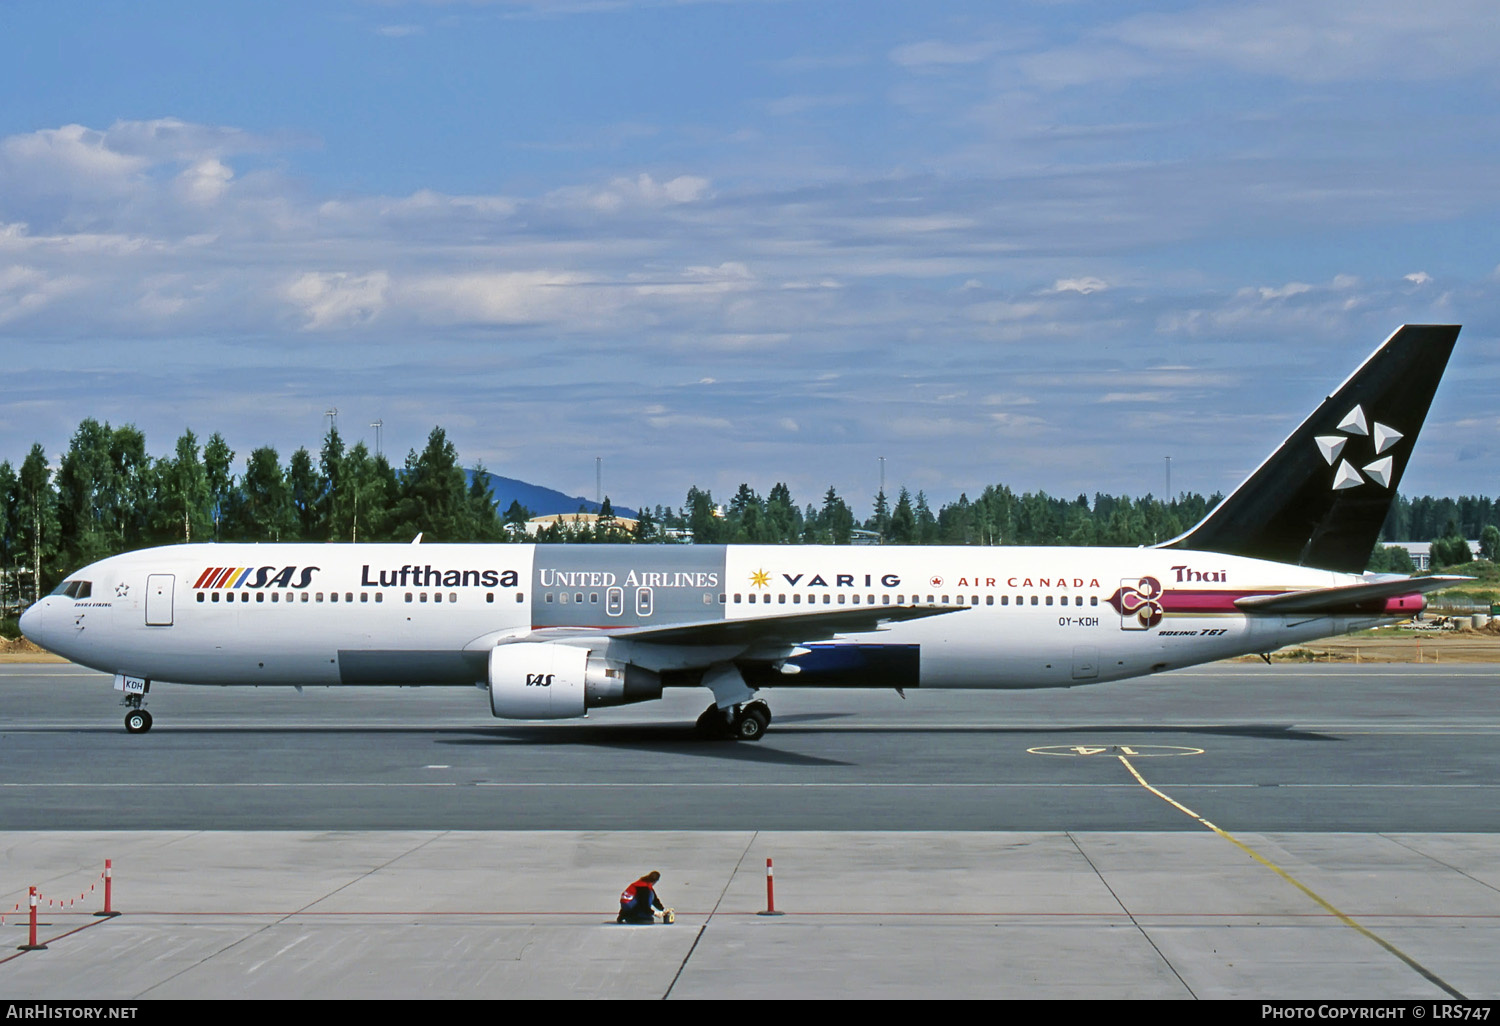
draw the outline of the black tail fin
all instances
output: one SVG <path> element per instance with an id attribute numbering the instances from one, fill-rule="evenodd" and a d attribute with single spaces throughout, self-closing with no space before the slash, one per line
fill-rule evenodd
<path id="1" fill-rule="evenodd" d="M 1457 325 L 1405 325 L 1395 332 L 1239 487 L 1187 533 L 1160 546 L 1247 556 L 1344 572 L 1364 571 L 1460 329 Z"/>

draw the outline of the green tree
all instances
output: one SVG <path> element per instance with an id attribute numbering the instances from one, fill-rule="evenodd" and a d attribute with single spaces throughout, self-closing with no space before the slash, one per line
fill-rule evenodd
<path id="1" fill-rule="evenodd" d="M 434 427 L 421 454 L 410 450 L 400 484 L 400 494 L 394 513 L 395 530 L 398 536 L 410 538 L 420 533 L 432 541 L 469 541 L 475 528 L 463 471 L 458 465 L 456 450 L 441 427 Z"/>
<path id="2" fill-rule="evenodd" d="M 765 504 L 766 537 L 768 541 L 779 544 L 797 543 L 802 533 L 802 516 L 785 483 L 778 482 L 769 492 Z"/>
<path id="3" fill-rule="evenodd" d="M 639 512 L 634 537 L 635 541 L 643 543 L 653 543 L 662 540 L 658 522 L 649 508 L 643 506 Z"/>
<path id="4" fill-rule="evenodd" d="M 727 532 L 724 521 L 712 499 L 711 492 L 700 490 L 695 486 L 690 488 L 687 497 L 687 507 L 688 525 L 692 532 L 693 541 L 698 544 L 715 544 L 724 542 Z"/>
<path id="5" fill-rule="evenodd" d="M 1493 524 L 1487 524 L 1480 533 L 1480 543 L 1481 553 L 1484 558 L 1493 562 L 1500 561 L 1500 528 Z"/>
<path id="6" fill-rule="evenodd" d="M 316 495 L 312 503 L 315 513 L 309 537 L 331 540 L 344 540 L 350 537 L 353 497 L 343 495 L 346 447 L 334 424 L 325 437 L 320 456 Z"/>
<path id="7" fill-rule="evenodd" d="M 215 432 L 203 448 L 203 462 L 211 507 L 214 540 L 219 541 L 224 509 L 234 483 L 232 465 L 235 454 L 219 432 Z"/>
<path id="8" fill-rule="evenodd" d="M 0 462 L 0 619 L 13 605 L 19 605 L 20 597 L 17 591 L 12 591 L 10 581 L 17 562 L 12 555 L 16 548 L 15 530 L 17 526 L 19 500 L 17 476 L 9 460 Z M 18 579 L 13 587 L 20 588 Z"/>
<path id="9" fill-rule="evenodd" d="M 525 538 L 525 524 L 534 516 L 533 512 L 520 504 L 519 500 L 513 500 L 501 518 L 508 538 Z"/>
<path id="10" fill-rule="evenodd" d="M 1472 561 L 1473 556 L 1468 543 L 1462 535 L 1456 518 L 1450 518 L 1447 522 L 1443 536 L 1432 541 L 1430 552 L 1432 569 L 1437 569 L 1464 564 Z"/>
<path id="11" fill-rule="evenodd" d="M 113 480 L 114 469 L 110 453 L 112 433 L 108 426 L 90 418 L 81 422 L 60 462 L 55 481 L 58 499 L 57 513 L 65 560 L 70 566 L 82 566 L 104 557 L 120 545 L 120 533 L 117 528 L 118 511 L 113 504 L 116 490 Z"/>
<path id="12" fill-rule="evenodd" d="M 32 602 L 38 601 L 51 586 L 60 545 L 60 527 L 58 519 L 56 496 L 52 486 L 52 475 L 42 446 L 38 443 L 33 445 L 19 472 L 17 484 L 18 501 L 17 542 L 26 559 L 26 564 L 31 576 Z"/>
<path id="13" fill-rule="evenodd" d="M 909 491 L 903 486 L 898 494 L 898 499 L 890 519 L 886 536 L 888 543 L 899 545 L 909 545 L 915 543 L 917 536 L 917 523 Z"/>
<path id="14" fill-rule="evenodd" d="M 1413 573 L 1415 566 L 1409 552 L 1406 548 L 1398 546 L 1385 546 L 1377 545 L 1372 552 L 1368 566 L 1368 572 L 1383 573 Z"/>
<path id="15" fill-rule="evenodd" d="M 845 545 L 850 543 L 855 522 L 853 514 L 842 498 L 838 496 L 834 487 L 830 486 L 825 494 L 823 507 L 821 511 L 822 527 L 820 534 L 821 539 L 832 544 Z"/>
<path id="16" fill-rule="evenodd" d="M 225 533 L 232 539 L 249 541 L 280 541 L 297 537 L 297 516 L 285 470 L 280 465 L 278 453 L 273 447 L 265 446 L 253 450 L 246 462 L 246 468 L 235 497 L 229 507 Z"/>
<path id="17" fill-rule="evenodd" d="M 916 522 L 916 543 L 925 545 L 935 543 L 937 536 L 937 522 L 929 507 L 924 491 L 919 490 L 914 511 Z"/>
<path id="18" fill-rule="evenodd" d="M 158 475 L 155 463 L 147 452 L 144 433 L 130 424 L 112 430 L 109 451 L 112 472 L 109 479 L 113 491 L 106 501 L 106 505 L 113 510 L 118 531 L 118 547 L 123 550 L 136 549 L 153 541 L 152 525 L 156 520 Z"/>
<path id="19" fill-rule="evenodd" d="M 303 540 L 325 540 L 318 532 L 319 502 L 326 485 L 314 468 L 311 455 L 305 447 L 300 447 L 293 455 L 287 470 L 287 481 L 297 536 Z"/>
<path id="20" fill-rule="evenodd" d="M 879 536 L 882 543 L 884 542 L 889 530 L 890 514 L 888 499 L 882 488 L 876 494 L 872 516 L 865 524 L 865 529 L 873 531 Z"/>
<path id="21" fill-rule="evenodd" d="M 163 538 L 192 543 L 196 531 L 198 541 L 207 540 L 211 533 L 210 503 L 211 497 L 206 469 L 201 460 L 196 437 L 189 428 L 177 441 L 173 457 L 157 462 L 160 502 L 157 525 Z"/>
<path id="22" fill-rule="evenodd" d="M 470 525 L 467 540 L 479 542 L 493 542 L 501 539 L 504 533 L 500 517 L 497 512 L 489 475 L 481 464 L 476 464 L 470 478 L 467 496 Z M 613 512 L 606 495 L 604 506 L 609 511 L 610 531 L 614 528 Z"/>

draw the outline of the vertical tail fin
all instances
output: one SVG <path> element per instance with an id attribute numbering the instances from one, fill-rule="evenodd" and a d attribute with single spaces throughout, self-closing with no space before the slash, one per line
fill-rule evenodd
<path id="1" fill-rule="evenodd" d="M 1243 483 L 1191 530 L 1159 547 L 1221 552 L 1345 572 L 1364 571 L 1461 327 L 1454 325 L 1405 325 L 1395 332 Z"/>

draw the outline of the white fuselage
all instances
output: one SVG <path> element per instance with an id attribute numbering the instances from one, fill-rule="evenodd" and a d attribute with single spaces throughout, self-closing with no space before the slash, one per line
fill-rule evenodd
<path id="1" fill-rule="evenodd" d="M 962 610 L 817 642 L 827 666 L 847 647 L 877 655 L 840 678 L 835 670 L 777 678 L 776 685 L 903 686 L 930 688 L 1057 688 L 1118 679 L 1289 645 L 1390 620 L 1392 616 L 1250 615 L 1233 606 L 1237 596 L 1358 584 L 1358 576 L 1210 553 L 1134 548 L 714 546 L 218 544 L 164 547 L 114 556 L 72 574 L 68 581 L 88 583 L 84 597 L 55 593 L 28 611 L 22 625 L 27 635 L 58 654 L 98 670 L 163 682 L 213 685 L 484 684 L 487 654 L 498 644 L 549 629 L 572 628 L 579 636 L 616 630 L 858 607 L 937 606 Z M 890 672 L 876 680 L 861 680 L 860 667 L 878 663 Z M 892 651 L 912 653 L 910 661 L 890 660 Z"/>

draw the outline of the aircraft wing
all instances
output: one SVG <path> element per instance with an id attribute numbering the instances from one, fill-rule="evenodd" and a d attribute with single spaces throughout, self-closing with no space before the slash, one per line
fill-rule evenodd
<path id="1" fill-rule="evenodd" d="M 883 630 L 885 624 L 963 611 L 967 606 L 895 606 L 839 609 L 651 626 L 596 629 L 590 628 L 545 628 L 512 641 L 558 640 L 564 637 L 608 637 L 654 644 L 681 646 L 734 646 L 769 644 L 793 645 L 831 638 L 838 635 Z"/>
<path id="2" fill-rule="evenodd" d="M 1246 612 L 1277 614 L 1331 614 L 1369 611 L 1372 604 L 1383 604 L 1386 600 L 1438 590 L 1473 578 L 1461 576 L 1438 576 L 1402 578 L 1355 585 L 1263 595 L 1249 596 L 1236 600 L 1235 605 Z"/>

